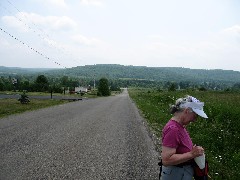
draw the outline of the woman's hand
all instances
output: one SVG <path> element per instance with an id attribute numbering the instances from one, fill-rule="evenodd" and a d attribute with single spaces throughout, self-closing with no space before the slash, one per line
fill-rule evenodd
<path id="1" fill-rule="evenodd" d="M 193 158 L 203 155 L 204 151 L 204 149 L 200 146 L 198 146 L 194 145 L 192 150 L 191 151 Z"/>
<path id="2" fill-rule="evenodd" d="M 176 150 L 175 148 L 171 148 L 164 146 L 162 146 L 162 151 L 161 155 L 163 164 L 165 166 L 176 165 L 187 161 L 199 156 L 203 155 L 204 151 L 204 149 L 200 146 L 198 146 L 194 145 L 192 150 L 189 152 L 182 154 L 176 154 Z"/>

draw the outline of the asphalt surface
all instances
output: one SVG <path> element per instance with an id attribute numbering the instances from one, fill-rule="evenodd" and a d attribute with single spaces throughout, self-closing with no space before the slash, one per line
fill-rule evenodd
<path id="1" fill-rule="evenodd" d="M 75 179 L 88 180 L 103 179 L 116 180 L 136 179 L 153 180 L 158 179 L 158 154 L 155 150 L 153 142 L 149 136 L 136 107 L 129 97 L 126 90 L 121 94 L 116 96 L 78 101 L 25 113 L 18 115 L 14 115 L 0 119 L 0 180 L 27 179 Z"/>

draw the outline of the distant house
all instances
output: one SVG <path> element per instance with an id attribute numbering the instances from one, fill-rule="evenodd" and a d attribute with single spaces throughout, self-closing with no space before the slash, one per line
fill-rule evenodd
<path id="1" fill-rule="evenodd" d="M 79 92 L 88 92 L 88 87 L 75 87 L 75 91 L 76 93 Z"/>
<path id="2" fill-rule="evenodd" d="M 65 89 L 65 93 L 73 94 L 78 93 L 76 94 L 82 93 L 80 92 L 87 93 L 90 89 L 87 87 L 75 87 L 73 91 L 72 89 L 70 92 L 69 87 Z"/>

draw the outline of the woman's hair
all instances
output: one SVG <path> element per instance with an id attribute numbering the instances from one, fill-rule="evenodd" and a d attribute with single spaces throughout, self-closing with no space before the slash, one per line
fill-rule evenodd
<path id="1" fill-rule="evenodd" d="M 192 102 L 192 97 L 188 95 L 187 94 L 184 98 L 180 98 L 176 100 L 175 104 L 171 105 L 170 106 L 170 113 L 173 114 L 176 112 L 180 112 L 184 109 L 180 108 L 180 105 L 185 103 L 188 102 Z"/>

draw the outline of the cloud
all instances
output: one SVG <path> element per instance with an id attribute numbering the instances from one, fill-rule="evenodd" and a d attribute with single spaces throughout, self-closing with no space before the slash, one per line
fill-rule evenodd
<path id="1" fill-rule="evenodd" d="M 66 5 L 65 0 L 44 0 L 44 3 L 43 0 L 38 0 L 39 2 L 40 3 L 41 3 L 48 6 L 50 5 L 54 5 L 52 6 L 62 8 L 67 8 L 67 3 Z"/>
<path id="2" fill-rule="evenodd" d="M 164 39 L 164 36 L 156 34 L 154 35 L 148 35 L 147 38 L 153 39 L 157 40 Z"/>
<path id="3" fill-rule="evenodd" d="M 192 45 L 186 43 L 184 44 L 180 44 L 172 43 L 164 41 L 160 42 L 161 41 L 157 42 L 150 42 L 150 43 L 146 45 L 146 50 L 150 52 L 152 54 L 154 54 L 159 57 L 171 57 L 184 56 L 192 54 L 195 52 L 195 48 L 191 46 Z"/>
<path id="4" fill-rule="evenodd" d="M 240 43 L 240 25 L 234 25 L 234 26 L 227 28 L 223 30 L 219 33 L 220 35 L 219 39 L 220 38 L 225 39 L 226 42 L 230 43 L 234 43 L 238 45 L 239 47 Z"/>
<path id="5" fill-rule="evenodd" d="M 7 26 L 15 28 L 22 32 L 26 32 L 28 31 L 28 27 L 26 26 L 25 25 L 22 20 L 19 16 L 20 15 L 16 15 L 16 17 L 12 16 L 3 16 L 2 18 L 3 24 L 4 22 Z"/>
<path id="6" fill-rule="evenodd" d="M 0 38 L 0 47 L 3 47 L 1 48 L 2 50 L 4 46 L 4 48 L 8 47 L 7 48 L 11 47 L 11 45 L 7 40 L 3 38 L 4 39 Z"/>
<path id="7" fill-rule="evenodd" d="M 155 61 L 164 59 L 169 64 L 171 63 L 176 66 L 191 67 L 206 68 L 206 64 L 209 69 L 238 69 L 232 65 L 237 63 L 237 59 L 240 55 L 240 50 L 239 52 L 240 44 L 240 25 L 236 25 L 231 27 L 226 28 L 214 33 L 208 34 L 201 39 L 190 39 L 190 40 L 179 37 L 176 41 L 172 41 L 171 37 L 163 37 L 159 35 L 149 35 L 147 43 L 145 47 L 146 54 L 150 54 L 151 58 L 155 59 Z M 226 65 L 226 60 L 229 62 Z"/>
<path id="8" fill-rule="evenodd" d="M 223 30 L 223 33 L 227 34 L 240 36 L 240 25 L 234 25 L 234 26 L 227 28 Z"/>
<path id="9" fill-rule="evenodd" d="M 65 31 L 74 29 L 77 25 L 77 23 L 69 17 L 65 16 L 57 17 L 59 16 L 43 16 L 33 13 L 32 13 L 21 12 L 16 14 L 17 19 L 13 16 L 3 16 L 2 19 L 4 23 L 12 27 L 14 27 L 18 29 L 26 31 L 30 26 L 31 29 L 31 27 L 35 28 L 33 24 L 39 25 L 44 27 L 45 29 L 56 30 L 60 30 Z"/>
<path id="10" fill-rule="evenodd" d="M 70 30 L 74 29 L 77 25 L 77 23 L 73 20 L 70 18 L 66 16 L 59 17 L 55 16 L 47 16 L 47 17 L 42 20 L 44 20 L 43 23 L 44 24 L 50 27 L 54 30 Z"/>
<path id="11" fill-rule="evenodd" d="M 96 38 L 89 38 L 82 35 L 74 35 L 76 36 L 72 36 L 72 40 L 78 44 L 82 45 L 91 46 L 95 46 L 102 45 L 103 43 L 102 41 Z"/>
<path id="12" fill-rule="evenodd" d="M 240 37 L 240 25 L 236 25 L 231 27 L 218 31 L 220 32 L 213 33 L 209 36 L 207 36 L 201 40 L 193 40 L 189 41 L 186 39 L 184 39 L 178 42 L 175 41 L 171 42 L 166 36 L 165 38 L 160 35 L 151 35 L 147 36 L 149 39 L 148 43 L 146 47 L 148 50 L 154 52 L 158 54 L 167 54 L 173 56 L 178 54 L 187 55 L 185 54 L 191 55 L 189 54 L 195 55 L 196 53 L 200 54 L 204 54 L 207 52 L 211 53 L 212 52 L 216 53 L 219 52 L 225 51 L 225 52 L 230 50 L 228 49 L 235 49 L 237 48 L 235 47 L 240 45 L 238 40 Z"/>
<path id="13" fill-rule="evenodd" d="M 103 1 L 101 0 L 81 0 L 81 3 L 85 5 L 91 5 L 98 6 L 102 6 L 103 5 Z"/>

